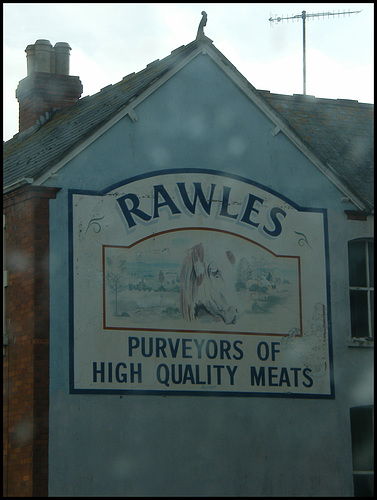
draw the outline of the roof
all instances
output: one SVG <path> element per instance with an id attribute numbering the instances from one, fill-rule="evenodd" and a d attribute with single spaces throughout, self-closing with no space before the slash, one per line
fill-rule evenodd
<path id="1" fill-rule="evenodd" d="M 277 109 L 324 163 L 333 167 L 348 185 L 352 189 L 356 190 L 369 206 L 373 206 L 374 197 L 373 186 L 374 162 L 374 105 L 361 103 L 352 100 L 316 98 L 312 96 L 298 95 L 285 95 L 273 94 L 267 91 L 259 91 L 272 106 Z"/>
<path id="2" fill-rule="evenodd" d="M 17 134 L 4 144 L 3 151 L 4 186 L 8 186 L 24 178 L 35 178 L 70 152 L 71 148 L 83 141 L 97 130 L 103 123 L 108 121 L 126 105 L 147 89 L 155 80 L 162 77 L 170 68 L 194 49 L 195 42 L 171 52 L 171 55 L 160 61 L 154 61 L 137 74 L 133 73 L 125 77 L 115 85 L 109 85 L 96 94 L 82 98 L 76 104 L 57 111 L 52 118 L 31 135 Z"/>
<path id="3" fill-rule="evenodd" d="M 201 36 L 192 42 L 173 51 L 166 58 L 152 62 L 139 72 L 128 75 L 116 84 L 107 86 L 93 96 L 86 96 L 70 107 L 56 111 L 50 120 L 28 133 L 17 134 L 3 145 L 4 190 L 9 191 L 26 180 L 31 183 L 43 179 L 47 172 L 57 165 L 68 161 L 80 147 L 85 148 L 96 135 L 102 133 L 128 113 L 132 120 L 132 108 L 198 54 L 207 52 L 251 98 L 280 125 L 281 130 L 303 148 L 322 171 L 355 200 L 358 207 L 370 211 L 373 205 L 373 105 L 343 100 L 317 99 L 312 96 L 273 94 L 267 91 L 259 91 L 247 81 L 206 36 Z"/>

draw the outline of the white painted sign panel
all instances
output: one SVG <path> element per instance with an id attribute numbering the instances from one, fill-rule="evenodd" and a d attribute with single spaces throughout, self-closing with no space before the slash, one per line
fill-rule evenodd
<path id="1" fill-rule="evenodd" d="M 98 193 L 71 190 L 69 195 L 70 219 L 70 392 L 137 393 L 312 397 L 333 397 L 331 342 L 327 259 L 327 233 L 326 210 L 299 207 L 282 195 L 241 177 L 208 170 L 170 170 L 136 177 Z"/>

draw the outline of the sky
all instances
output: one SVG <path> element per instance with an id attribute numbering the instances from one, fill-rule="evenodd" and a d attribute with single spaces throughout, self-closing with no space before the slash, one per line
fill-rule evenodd
<path id="1" fill-rule="evenodd" d="M 18 102 L 14 95 L 19 82 L 27 76 L 25 47 L 39 39 L 48 39 L 54 47 L 56 42 L 68 42 L 71 48 L 70 75 L 79 76 L 84 88 L 82 97 L 94 94 L 107 85 L 116 83 L 128 74 L 139 71 L 152 61 L 166 57 L 175 49 L 194 41 L 203 9 L 208 17 L 204 33 L 256 89 L 291 95 L 303 93 L 303 19 L 269 22 L 270 18 L 300 16 L 303 10 L 308 14 L 330 12 L 338 15 L 306 19 L 306 93 L 314 96 L 335 99 L 351 99 L 367 103 L 374 103 L 374 3 L 197 3 L 4 3 L 3 9 L 3 140 L 7 141 L 18 132 Z M 362 11 L 357 14 L 348 14 L 349 11 Z"/>

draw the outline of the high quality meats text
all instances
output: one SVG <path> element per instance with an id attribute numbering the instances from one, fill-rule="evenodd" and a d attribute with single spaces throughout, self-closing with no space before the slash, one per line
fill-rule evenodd
<path id="1" fill-rule="evenodd" d="M 231 342 L 224 340 L 216 341 L 212 339 L 199 341 L 195 339 L 150 338 L 128 337 L 128 355 L 130 359 L 136 355 L 145 358 L 165 358 L 174 359 L 178 358 L 177 363 L 164 362 L 156 366 L 155 376 L 158 383 L 165 387 L 184 386 L 207 386 L 228 387 L 236 385 L 239 366 L 234 364 L 220 363 L 220 360 L 241 360 L 244 356 L 241 339 Z M 250 386 L 296 388 L 301 386 L 308 388 L 313 386 L 312 370 L 307 367 L 303 368 L 299 367 L 263 366 L 260 362 L 276 362 L 280 351 L 279 347 L 280 342 L 269 342 L 262 341 L 257 345 L 256 354 L 258 365 L 248 365 Z M 93 384 L 99 384 L 116 382 L 122 384 L 143 384 L 143 371 L 141 362 L 117 363 L 93 362 Z M 200 359 L 217 360 L 216 364 L 201 365 L 188 362 L 183 363 L 178 361 L 193 359 Z"/>

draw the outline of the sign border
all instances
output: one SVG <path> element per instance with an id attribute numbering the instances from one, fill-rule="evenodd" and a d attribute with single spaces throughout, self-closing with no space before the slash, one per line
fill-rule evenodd
<path id="1" fill-rule="evenodd" d="M 321 208 L 302 207 L 280 193 L 262 184 L 239 175 L 211 169 L 195 168 L 177 169 L 166 169 L 149 172 L 128 178 L 111 185 L 101 191 L 69 188 L 68 193 L 68 259 L 69 281 L 68 285 L 69 295 L 69 394 L 147 395 L 166 396 L 197 396 L 206 397 L 210 396 L 223 397 L 253 397 L 315 399 L 335 399 L 332 335 L 330 284 L 328 226 L 327 209 Z M 322 213 L 324 227 L 325 265 L 327 301 L 327 316 L 330 394 L 317 394 L 254 392 L 223 392 L 183 391 L 116 389 L 78 389 L 74 387 L 74 278 L 73 273 L 74 269 L 73 258 L 73 195 L 80 194 L 90 196 L 103 196 L 117 188 L 137 181 L 168 174 L 193 174 L 196 173 L 214 175 L 236 180 L 256 187 L 267 192 L 284 201 L 300 212 Z"/>
<path id="2" fill-rule="evenodd" d="M 194 231 L 210 231 L 223 233 L 237 237 L 256 245 L 262 248 L 277 258 L 287 258 L 298 259 L 299 294 L 300 314 L 300 334 L 296 335 L 296 337 L 302 337 L 302 307 L 301 284 L 301 266 L 300 257 L 296 256 L 288 255 L 285 256 L 276 254 L 262 245 L 244 236 L 239 235 L 230 231 L 212 228 L 194 227 L 187 227 L 183 228 L 170 229 L 155 233 L 136 241 L 130 245 L 126 246 L 118 245 L 102 245 L 102 264 L 104 270 L 105 262 L 105 248 L 126 248 L 128 249 L 148 239 L 172 232 L 196 230 Z M 139 327 L 141 328 L 121 327 L 116 327 L 106 326 L 105 297 L 105 276 L 103 276 L 103 330 L 135 331 L 154 332 L 166 332 L 189 333 L 208 333 L 210 332 L 205 330 L 179 329 L 155 328 Z M 287 334 L 277 333 L 263 333 L 263 334 L 256 332 L 238 332 L 218 331 L 211 331 L 212 334 L 245 335 L 261 335 L 283 337 L 287 336 Z"/>

